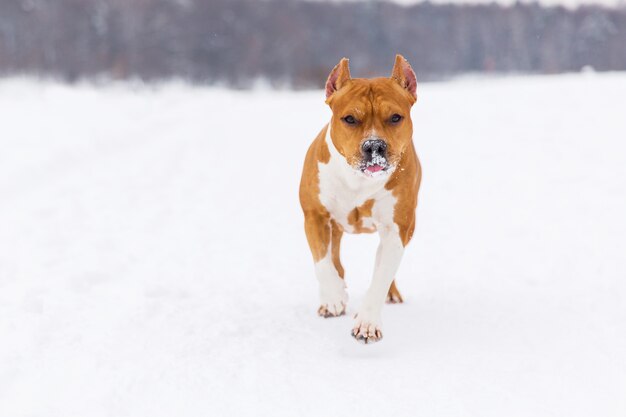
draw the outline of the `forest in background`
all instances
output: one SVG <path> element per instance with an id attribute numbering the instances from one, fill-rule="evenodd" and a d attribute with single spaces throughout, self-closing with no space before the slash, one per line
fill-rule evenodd
<path id="1" fill-rule="evenodd" d="M 626 9 L 611 9 L 598 6 L 586 6 L 573 10 L 562 7 L 543 7 L 537 4 L 517 3 L 513 5 L 437 5 L 426 2 L 408 7 L 380 1 L 341 3 L 278 0 L 1 0 L 0 5 L 0 75 L 24 74 L 61 78 L 68 81 L 97 78 L 159 80 L 177 77 L 195 82 L 245 88 L 262 79 L 276 86 L 299 88 L 320 87 L 332 66 L 343 56 L 349 57 L 356 76 L 380 75 L 389 73 L 395 53 L 402 53 L 410 60 L 420 79 L 439 79 L 465 73 L 554 73 L 576 71 L 588 65 L 599 71 L 626 70 Z"/>

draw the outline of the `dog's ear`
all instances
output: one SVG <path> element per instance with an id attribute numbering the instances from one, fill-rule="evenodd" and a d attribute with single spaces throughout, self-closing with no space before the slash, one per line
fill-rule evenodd
<path id="1" fill-rule="evenodd" d="M 344 57 L 333 69 L 330 74 L 327 80 L 326 85 L 326 98 L 329 99 L 331 95 L 340 89 L 346 81 L 350 79 L 349 60 Z"/>
<path id="2" fill-rule="evenodd" d="M 414 72 L 409 63 L 402 55 L 398 54 L 395 59 L 395 63 L 392 72 L 391 78 L 398 82 L 402 88 L 406 90 L 410 93 L 414 100 L 417 100 L 417 85 L 416 76 Z"/>

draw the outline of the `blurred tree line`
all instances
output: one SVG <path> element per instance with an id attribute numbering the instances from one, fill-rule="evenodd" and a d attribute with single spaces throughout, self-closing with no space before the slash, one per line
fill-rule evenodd
<path id="1" fill-rule="evenodd" d="M 260 78 L 268 79 L 272 84 L 299 87 L 320 86 L 330 70 L 343 55 L 349 57 L 358 76 L 388 73 L 395 53 L 403 53 L 412 63 L 420 79 L 439 78 L 466 72 L 531 72 L 552 73 L 578 70 L 588 65 L 598 70 L 626 70 L 626 10 L 587 6 L 575 10 L 518 3 L 508 7 L 497 5 L 438 5 L 424 3 L 408 7 L 378 1 L 341 3 L 310 2 L 291 0 L 0 0 L 0 74 L 24 73 L 61 77 L 67 80 L 104 76 L 120 79 L 137 77 L 146 80 L 180 77 L 203 83 L 221 83 L 244 88 Z"/>

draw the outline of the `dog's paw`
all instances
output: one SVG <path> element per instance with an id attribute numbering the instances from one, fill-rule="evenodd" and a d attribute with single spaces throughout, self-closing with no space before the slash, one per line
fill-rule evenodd
<path id="1" fill-rule="evenodd" d="M 386 299 L 386 303 L 391 304 L 396 304 L 403 303 L 403 299 L 402 296 L 396 286 L 394 281 L 391 285 L 388 291 L 388 293 Z"/>
<path id="2" fill-rule="evenodd" d="M 341 301 L 338 303 L 334 303 L 322 304 L 318 309 L 318 315 L 325 318 L 336 317 L 340 316 L 345 314 L 346 308 L 346 302 Z"/>
<path id="3" fill-rule="evenodd" d="M 398 304 L 403 303 L 403 299 L 400 293 L 396 293 L 392 294 L 391 292 L 387 294 L 386 303 L 391 304 Z"/>
<path id="4" fill-rule="evenodd" d="M 356 321 L 351 333 L 354 338 L 361 343 L 368 344 L 376 342 L 381 340 L 383 336 L 381 328 L 380 321 L 373 318 L 366 314 L 357 313 L 355 316 Z"/>
<path id="5" fill-rule="evenodd" d="M 341 316 L 346 312 L 346 308 L 348 301 L 348 294 L 345 288 L 345 282 L 337 276 L 327 280 L 321 281 L 320 290 L 320 306 L 318 309 L 318 314 L 323 317 L 327 318 Z"/>

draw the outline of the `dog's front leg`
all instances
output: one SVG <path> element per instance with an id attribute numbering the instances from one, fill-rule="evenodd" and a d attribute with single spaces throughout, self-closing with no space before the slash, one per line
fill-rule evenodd
<path id="1" fill-rule="evenodd" d="M 359 341 L 366 343 L 376 342 L 382 338 L 381 321 L 381 311 L 386 299 L 388 291 L 399 266 L 404 250 L 404 246 L 398 232 L 398 229 L 394 224 L 393 227 L 379 229 L 380 241 L 377 252 L 374 271 L 373 278 L 364 300 L 360 308 L 355 316 L 356 321 L 351 334 Z"/>
<path id="2" fill-rule="evenodd" d="M 305 230 L 315 263 L 315 272 L 319 283 L 320 297 L 320 306 L 318 310 L 319 315 L 327 318 L 339 316 L 345 313 L 348 298 L 343 277 L 344 272 L 339 257 L 339 248 L 342 232 L 327 214 L 322 214 L 308 211 L 305 215 Z"/>

